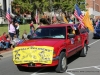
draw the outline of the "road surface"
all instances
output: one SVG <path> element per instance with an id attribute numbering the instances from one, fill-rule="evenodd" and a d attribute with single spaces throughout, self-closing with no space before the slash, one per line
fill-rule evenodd
<path id="1" fill-rule="evenodd" d="M 7 53 L 5 53 L 3 54 L 4 58 L 3 56 L 2 60 L 0 60 L 0 75 L 100 75 L 100 40 L 98 39 L 92 39 L 92 35 L 93 36 L 91 32 L 89 35 L 89 42 L 90 40 L 89 44 L 89 48 L 90 47 L 88 51 L 88 53 L 86 57 L 83 57 L 73 56 L 68 59 L 68 70 L 67 68 L 66 72 L 62 73 L 56 73 L 53 68 L 41 68 L 37 69 L 35 68 L 33 69 L 31 68 L 26 71 L 22 71 L 24 72 L 18 70 L 16 66 L 15 66 L 12 61 L 12 57 L 11 53 L 12 54 L 11 52 Z"/>

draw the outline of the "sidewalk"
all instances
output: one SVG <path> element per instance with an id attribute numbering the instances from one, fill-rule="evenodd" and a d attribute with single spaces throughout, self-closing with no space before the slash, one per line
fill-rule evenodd
<path id="1" fill-rule="evenodd" d="M 1 60 L 12 55 L 12 49 L 8 49 L 10 50 L 0 50 L 0 60 Z"/>
<path id="2" fill-rule="evenodd" d="M 8 49 L 10 50 L 0 50 L 0 55 L 4 55 L 8 53 L 12 53 L 12 49 Z"/>

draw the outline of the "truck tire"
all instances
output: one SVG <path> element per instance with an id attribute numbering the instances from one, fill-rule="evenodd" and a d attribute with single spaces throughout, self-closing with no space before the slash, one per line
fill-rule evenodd
<path id="1" fill-rule="evenodd" d="M 57 65 L 55 70 L 57 71 L 55 72 L 61 73 L 65 72 L 67 68 L 67 58 L 65 52 L 61 52 L 58 65 Z"/>
<path id="2" fill-rule="evenodd" d="M 86 57 L 88 49 L 88 48 L 87 44 L 84 44 L 84 48 L 81 50 L 80 55 L 82 57 Z"/>

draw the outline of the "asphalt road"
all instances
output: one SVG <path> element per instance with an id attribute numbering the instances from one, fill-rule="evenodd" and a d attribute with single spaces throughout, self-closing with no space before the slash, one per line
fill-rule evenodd
<path id="1" fill-rule="evenodd" d="M 14 65 L 12 61 L 12 57 L 11 52 L 3 54 L 4 57 L 0 60 L 0 75 L 100 75 L 100 40 L 98 39 L 92 39 L 92 33 L 89 34 L 89 38 L 90 44 L 89 42 L 90 49 L 89 47 L 88 53 L 86 57 L 83 57 L 73 56 L 68 59 L 68 68 L 65 73 L 56 73 L 53 68 L 38 68 L 40 69 L 33 68 L 35 69 L 31 68 L 30 68 L 26 71 L 19 71 L 15 65 Z"/>

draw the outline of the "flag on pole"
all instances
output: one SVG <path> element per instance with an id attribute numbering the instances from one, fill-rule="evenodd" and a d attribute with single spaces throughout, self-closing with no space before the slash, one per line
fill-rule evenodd
<path id="1" fill-rule="evenodd" d="M 10 8 L 8 8 L 6 15 L 6 17 L 9 23 L 10 22 L 11 22 L 10 10 Z"/>
<path id="2" fill-rule="evenodd" d="M 67 19 L 66 19 L 64 14 L 62 14 L 63 20 L 67 25 L 68 23 Z"/>
<path id="3" fill-rule="evenodd" d="M 85 26 L 88 27 L 89 30 L 93 32 L 94 32 L 94 28 L 92 24 L 92 20 L 91 22 L 90 18 L 88 10 L 82 20 Z"/>
<path id="4" fill-rule="evenodd" d="M 36 12 L 35 19 L 36 23 L 38 23 L 38 13 L 36 8 Z"/>
<path id="5" fill-rule="evenodd" d="M 79 21 L 81 23 L 81 27 L 84 28 L 84 22 L 83 24 L 82 20 L 84 16 L 83 16 L 81 11 L 77 4 L 75 4 L 75 8 L 74 15 Z"/>

